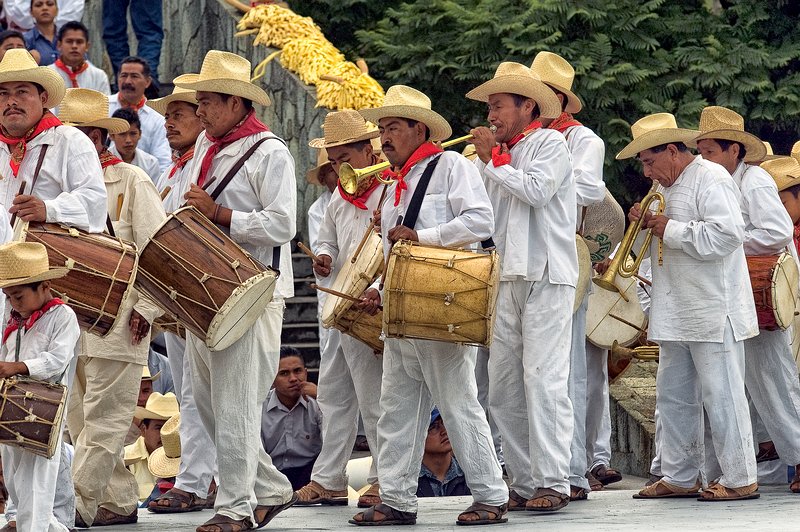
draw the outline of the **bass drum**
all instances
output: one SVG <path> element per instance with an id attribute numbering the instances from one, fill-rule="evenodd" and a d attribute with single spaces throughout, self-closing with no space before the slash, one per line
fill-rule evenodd
<path id="1" fill-rule="evenodd" d="M 577 312 L 591 284 L 592 270 L 592 262 L 590 252 L 584 239 L 580 235 L 576 235 L 576 246 L 578 258 L 579 272 L 579 276 L 576 285 L 575 298 L 573 308 L 573 313 Z"/>
<path id="2" fill-rule="evenodd" d="M 611 349 L 615 340 L 618 345 L 627 347 L 635 341 L 642 330 L 646 328 L 646 317 L 642 309 L 637 292 L 637 279 L 633 277 L 629 278 L 624 278 L 617 275 L 614 282 L 620 288 L 620 292 L 597 288 L 589 295 L 586 322 L 586 329 L 587 339 L 596 346 L 606 349 Z"/>

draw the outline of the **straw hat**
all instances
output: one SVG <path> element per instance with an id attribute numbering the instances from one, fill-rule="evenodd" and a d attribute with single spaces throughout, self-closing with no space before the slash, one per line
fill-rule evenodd
<path id="1" fill-rule="evenodd" d="M 327 152 L 324 148 L 318 149 L 317 165 L 308 171 L 306 175 L 307 181 L 308 183 L 316 185 L 323 186 L 319 178 L 319 175 L 326 166 L 330 168 L 331 164 L 328 160 Z"/>
<path id="2" fill-rule="evenodd" d="M 109 117 L 109 103 L 108 96 L 95 90 L 80 88 L 71 88 L 66 90 L 66 93 L 59 107 L 59 117 L 64 125 L 79 127 L 95 127 L 104 129 L 113 134 L 125 132 L 130 129 L 130 124 L 124 119 Z"/>
<path id="3" fill-rule="evenodd" d="M 153 392 L 148 399 L 145 408 L 137 406 L 135 412 L 135 417 L 139 419 L 147 419 L 166 420 L 175 415 L 179 412 L 178 402 L 174 393 L 168 392 L 163 395 L 158 392 Z"/>
<path id="4" fill-rule="evenodd" d="M 502 62 L 497 68 L 493 78 L 473 89 L 466 94 L 467 98 L 483 102 L 488 102 L 489 95 L 501 93 L 508 93 L 521 95 L 533 99 L 539 108 L 540 117 L 554 119 L 561 115 L 562 107 L 555 93 L 546 85 L 542 82 L 539 76 L 526 66 L 516 62 Z"/>
<path id="5" fill-rule="evenodd" d="M 440 115 L 431 109 L 431 101 L 426 95 L 419 91 L 410 87 L 402 85 L 394 85 L 387 90 L 383 105 L 377 108 L 365 109 L 358 111 L 366 120 L 376 124 L 383 118 L 392 117 L 406 118 L 422 122 L 430 129 L 430 140 L 434 142 L 444 140 L 451 136 L 452 130 L 448 122 Z"/>
<path id="6" fill-rule="evenodd" d="M 7 51 L 0 63 L 0 83 L 13 82 L 31 82 L 42 86 L 49 96 L 43 106 L 49 109 L 58 106 L 64 96 L 66 88 L 61 76 L 52 69 L 45 66 L 39 66 L 27 50 L 21 49 L 13 49 Z"/>
<path id="7" fill-rule="evenodd" d="M 159 371 L 154 375 L 152 377 L 148 366 L 145 364 L 143 367 L 141 380 L 149 381 L 154 382 L 160 378 L 161 371 Z"/>
<path id="8" fill-rule="evenodd" d="M 206 55 L 202 64 L 200 72 L 195 81 L 175 80 L 175 85 L 179 88 L 233 95 L 245 98 L 262 105 L 270 105 L 271 101 L 266 92 L 260 87 L 251 82 L 251 63 L 246 59 L 234 53 L 216 50 L 210 50 Z"/>
<path id="9" fill-rule="evenodd" d="M 542 51 L 537 54 L 531 65 L 531 70 L 534 74 L 538 75 L 542 82 L 567 96 L 567 104 L 564 110 L 569 113 L 578 113 L 582 108 L 582 103 L 579 97 L 571 91 L 574 80 L 575 74 L 574 68 L 564 59 L 559 55 L 546 51 Z"/>
<path id="10" fill-rule="evenodd" d="M 309 142 L 309 146 L 315 148 L 326 148 L 343 145 L 375 138 L 381 136 L 376 126 L 366 122 L 359 112 L 354 110 L 342 110 L 328 113 L 325 118 L 323 126 L 324 137 L 314 139 Z"/>
<path id="11" fill-rule="evenodd" d="M 462 151 L 462 155 L 468 159 L 468 160 L 473 161 L 477 158 L 477 154 L 476 149 L 474 144 L 468 143 Z"/>
<path id="12" fill-rule="evenodd" d="M 181 101 L 197 106 L 196 91 L 192 89 L 188 89 L 177 86 L 178 83 L 192 83 L 197 81 L 198 74 L 192 73 L 177 76 L 172 82 L 176 84 L 171 94 L 164 97 L 146 101 L 145 104 L 153 109 L 161 115 L 165 115 L 170 102 Z"/>
<path id="13" fill-rule="evenodd" d="M 791 156 L 799 161 L 800 161 L 800 141 L 796 141 L 792 147 L 791 152 Z"/>
<path id="14" fill-rule="evenodd" d="M 50 268 L 48 255 L 46 247 L 42 243 L 11 242 L 0 245 L 0 288 L 21 285 L 63 277 L 68 273 L 68 268 Z"/>
<path id="15" fill-rule="evenodd" d="M 616 155 L 617 160 L 627 159 L 635 156 L 642 151 L 664 144 L 680 142 L 685 143 L 691 143 L 698 134 L 696 130 L 678 128 L 675 118 L 671 113 L 656 113 L 642 118 L 633 124 L 631 128 L 633 139 L 625 148 Z"/>
<path id="16" fill-rule="evenodd" d="M 153 476 L 159 478 L 168 478 L 177 476 L 180 468 L 181 454 L 181 443 L 179 434 L 180 418 L 180 413 L 170 417 L 160 430 L 162 446 L 154 450 L 152 454 L 148 457 L 148 469 Z"/>
<path id="17" fill-rule="evenodd" d="M 763 162 L 760 166 L 770 174 L 775 181 L 779 192 L 796 185 L 800 184 L 800 161 L 792 157 L 785 157 L 777 157 Z"/>
<path id="18" fill-rule="evenodd" d="M 746 150 L 744 161 L 749 163 L 762 160 L 766 154 L 766 148 L 760 139 L 754 135 L 744 131 L 744 122 L 743 117 L 734 111 L 720 106 L 710 106 L 703 109 L 701 114 L 699 128 L 701 133 L 694 141 L 709 139 L 719 139 L 742 143 Z"/>
<path id="19" fill-rule="evenodd" d="M 761 161 L 768 161 L 784 157 L 786 157 L 782 155 L 778 155 L 774 154 L 771 144 L 767 141 L 762 141 L 765 148 L 766 152 Z"/>

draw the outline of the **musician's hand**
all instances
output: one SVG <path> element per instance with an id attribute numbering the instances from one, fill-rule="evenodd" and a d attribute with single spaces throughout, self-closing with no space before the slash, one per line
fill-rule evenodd
<path id="1" fill-rule="evenodd" d="M 310 397 L 316 400 L 317 396 L 317 386 L 312 382 L 307 381 L 302 383 L 301 388 L 301 394 L 303 398 L 307 399 Z"/>
<path id="2" fill-rule="evenodd" d="M 34 196 L 22 194 L 15 197 L 12 202 L 12 207 L 8 210 L 12 215 L 15 214 L 24 221 L 45 222 L 47 214 L 46 207 L 43 201 Z"/>
<path id="3" fill-rule="evenodd" d="M 610 257 L 601 261 L 593 264 L 595 271 L 602 275 L 606 272 L 611 262 L 611 261 Z"/>
<path id="4" fill-rule="evenodd" d="M 376 233 L 380 234 L 381 232 L 381 214 L 382 214 L 380 209 L 373 211 L 373 215 L 372 219 Z"/>
<path id="5" fill-rule="evenodd" d="M 214 213 L 217 205 L 207 192 L 200 187 L 194 184 L 191 184 L 190 189 L 184 196 L 187 205 L 192 206 L 196 208 L 209 219 L 213 219 Z"/>
<path id="6" fill-rule="evenodd" d="M 317 256 L 318 260 L 313 262 L 313 269 L 316 274 L 320 277 L 328 277 L 331 272 L 331 268 L 332 258 L 326 254 L 322 254 Z"/>
<path id="7" fill-rule="evenodd" d="M 355 307 L 366 312 L 371 315 L 374 315 L 378 312 L 381 301 L 380 293 L 375 288 L 368 288 L 361 297 L 361 302 L 355 303 Z"/>
<path id="8" fill-rule="evenodd" d="M 131 334 L 131 339 L 132 345 L 138 345 L 147 335 L 150 329 L 150 325 L 144 317 L 135 310 L 133 310 L 129 322 L 129 327 Z"/>
<path id="9" fill-rule="evenodd" d="M 389 240 L 394 243 L 400 240 L 405 240 L 418 241 L 418 236 L 416 231 L 407 227 L 403 225 L 398 225 L 393 228 L 389 230 L 388 235 Z"/>
<path id="10" fill-rule="evenodd" d="M 492 153 L 492 149 L 497 145 L 494 133 L 487 127 L 482 126 L 473 129 L 469 132 L 475 137 L 470 141 L 474 144 L 478 158 L 485 163 L 488 163 L 491 159 Z"/>
<path id="11" fill-rule="evenodd" d="M 642 216 L 641 204 L 637 202 L 631 208 L 629 212 L 628 219 L 630 223 L 636 223 Z M 647 227 L 647 223 L 652 216 L 652 212 L 648 211 L 644 211 L 644 221 L 641 228 Z"/>
<path id="12" fill-rule="evenodd" d="M 661 215 L 647 217 L 647 221 L 645 227 L 652 230 L 652 234 L 660 238 L 663 238 L 667 224 L 670 219 L 663 215 Z"/>
<path id="13" fill-rule="evenodd" d="M 22 362 L 0 362 L 0 378 L 7 378 L 11 377 L 15 375 L 28 375 L 29 371 L 27 365 Z"/>

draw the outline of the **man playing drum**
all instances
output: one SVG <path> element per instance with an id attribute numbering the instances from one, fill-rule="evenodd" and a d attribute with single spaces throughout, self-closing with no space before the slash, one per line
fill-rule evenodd
<path id="1" fill-rule="evenodd" d="M 381 416 L 378 422 L 378 473 L 382 503 L 356 515 L 350 522 L 354 524 L 377 525 L 412 524 L 416 522 L 417 503 L 416 492 L 420 465 L 432 407 L 437 405 L 446 424 L 454 452 L 461 457 L 470 457 L 461 464 L 475 502 L 458 516 L 457 524 L 465 522 L 493 524 L 506 522 L 508 492 L 494 451 L 490 429 L 478 399 L 474 372 L 476 355 L 475 348 L 459 344 L 400 338 L 386 338 L 384 346 L 384 368 L 380 401 Z M 443 152 L 434 142 L 446 139 L 452 131 L 445 119 L 432 110 L 429 98 L 417 90 L 397 84 L 388 90 L 382 107 L 360 111 L 365 119 L 379 125 L 383 153 L 394 168 L 383 175 L 395 179 L 381 213 L 381 229 L 386 257 L 395 241 L 410 240 L 424 245 L 447 246 L 467 246 L 487 239 L 494 233 L 491 204 L 474 166 L 463 156 L 453 151 Z M 423 175 L 426 171 L 431 176 L 415 223 L 401 224 Z M 381 297 L 376 287 L 365 291 L 364 307 L 376 311 Z"/>
<path id="2" fill-rule="evenodd" d="M 705 501 L 748 499 L 757 497 L 757 475 L 748 405 L 744 388 L 744 340 L 758 335 L 758 327 L 743 247 L 745 226 L 738 203 L 736 186 L 725 169 L 690 153 L 685 145 L 697 138 L 697 132 L 678 128 L 672 114 L 660 113 L 644 117 L 631 126 L 633 140 L 615 157 L 620 160 L 638 156 L 643 166 L 645 176 L 658 183 L 665 199 L 663 216 L 642 210 L 637 202 L 630 211 L 629 218 L 633 223 L 643 216 L 643 227 L 651 229 L 654 237 L 649 249 L 652 265 L 651 306 L 648 339 L 660 343 L 660 358 L 657 380 L 657 401 L 662 429 L 661 462 L 662 479 L 639 491 L 638 498 L 697 497 Z M 709 420 L 714 447 L 723 474 L 698 494 L 702 466 L 704 408 Z"/>
<path id="3" fill-rule="evenodd" d="M 253 104 L 270 105 L 270 100 L 262 88 L 250 83 L 250 61 L 231 53 L 213 50 L 207 53 L 196 81 L 175 83 L 177 87 L 197 90 L 198 114 L 206 133 L 198 138 L 190 172 L 192 186 L 184 196 L 188 204 L 197 208 L 258 260 L 281 271 L 272 301 L 240 339 L 222 350 L 211 352 L 202 339 L 187 332 L 187 356 L 190 360 L 193 390 L 200 417 L 216 445 L 219 483 L 213 518 L 197 528 L 197 532 L 215 532 L 223 527 L 235 532 L 265 525 L 296 500 L 290 482 L 274 466 L 262 446 L 259 434 L 262 404 L 277 372 L 284 299 L 293 295 L 293 281 L 289 242 L 296 232 L 296 190 L 293 158 L 284 143 L 256 118 Z M 211 178 L 216 178 L 207 191 L 202 188 Z M 208 195 L 220 191 L 216 202 Z"/>
<path id="4" fill-rule="evenodd" d="M 377 479 L 377 441 L 376 426 L 380 413 L 379 403 L 381 388 L 382 358 L 373 354 L 372 349 L 362 342 L 333 329 L 321 357 L 317 400 L 322 411 L 322 448 L 313 468 L 310 483 L 297 491 L 298 505 L 323 504 L 348 504 L 348 480 L 345 470 L 357 435 L 358 415 L 360 411 L 370 449 L 374 451 L 372 465 L 367 481 L 372 485 L 358 502 L 366 507 L 379 503 Z M 371 231 L 372 212 L 380 209 L 381 188 L 376 175 L 365 177 L 354 194 L 347 193 L 340 184 L 327 209 L 319 230 L 316 246 L 313 250 L 320 261 L 314 263 L 314 272 L 324 279 L 348 266 L 366 231 Z M 331 112 L 326 116 L 323 129 L 325 137 L 311 140 L 309 146 L 326 150 L 333 170 L 338 174 L 340 165 L 346 162 L 357 169 L 375 164 L 378 160 L 370 140 L 379 136 L 378 130 L 370 127 L 358 112 L 351 110 Z"/>

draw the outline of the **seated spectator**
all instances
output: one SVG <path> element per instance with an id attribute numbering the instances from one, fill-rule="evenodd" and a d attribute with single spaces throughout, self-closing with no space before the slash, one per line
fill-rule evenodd
<path id="1" fill-rule="evenodd" d="M 26 48 L 29 50 L 35 50 L 40 54 L 41 58 L 39 64 L 44 66 L 54 63 L 58 56 L 56 37 L 57 37 L 57 31 L 55 20 L 58 12 L 58 8 L 55 0 L 32 0 L 30 3 L 30 10 L 35 23 L 34 27 L 24 33 Z"/>
<path id="2" fill-rule="evenodd" d="M 23 34 L 15 30 L 6 30 L 1 32 L 0 33 L 0 61 L 2 60 L 7 50 L 17 48 L 26 49 L 25 40 Z M 29 51 L 37 63 L 42 59 L 37 50 L 33 50 Z"/>
<path id="3" fill-rule="evenodd" d="M 463 471 L 461 470 L 453 453 L 446 429 L 438 410 L 435 407 L 431 414 L 431 419 L 425 444 L 420 475 L 418 482 L 417 497 L 452 496 L 470 495 L 471 493 L 467 485 Z"/>
<path id="4" fill-rule="evenodd" d="M 169 491 L 174 485 L 176 477 L 180 469 L 181 449 L 181 443 L 179 434 L 180 418 L 180 412 L 165 422 L 160 431 L 162 446 L 155 449 L 149 456 L 147 463 L 150 474 L 155 478 L 156 482 L 151 494 L 141 507 L 147 507 L 149 502 Z"/>
<path id="5" fill-rule="evenodd" d="M 151 374 L 149 368 L 146 364 L 143 368 L 139 394 L 137 400 L 137 407 L 144 408 L 150 396 L 153 392 L 154 382 L 160 379 L 160 373 Z M 139 427 L 140 421 L 134 417 L 125 440 L 125 445 L 133 444 L 140 436 L 141 432 Z"/>
<path id="6" fill-rule="evenodd" d="M 103 37 L 115 76 L 120 72 L 124 59 L 130 54 L 127 23 L 129 8 L 132 28 L 137 40 L 137 53 L 152 66 L 153 74 L 153 82 L 151 98 L 157 97 L 158 91 L 158 69 L 163 38 L 163 25 L 162 0 L 103 0 Z"/>
<path id="7" fill-rule="evenodd" d="M 60 55 L 50 67 L 62 76 L 67 88 L 85 88 L 95 90 L 109 96 L 110 90 L 108 77 L 104 71 L 90 63 L 86 57 L 90 45 L 88 28 L 80 22 L 70 21 L 59 28 L 57 35 L 57 48 Z"/>
<path id="8" fill-rule="evenodd" d="M 307 372 L 302 355 L 297 349 L 285 346 L 280 349 L 280 360 L 277 376 L 263 406 L 261 431 L 262 443 L 277 469 L 287 476 L 295 490 L 299 489 L 309 483 L 313 465 L 322 447 L 321 432 L 321 412 L 316 401 L 316 385 L 307 381 Z"/>
<path id="9" fill-rule="evenodd" d="M 3 2 L 7 19 L 10 28 L 22 31 L 27 31 L 34 27 L 35 22 L 31 12 L 32 3 L 31 0 L 6 0 Z M 85 0 L 58 0 L 58 11 L 55 21 L 56 26 L 60 28 L 65 23 L 71 21 L 81 21 L 83 15 Z"/>
<path id="10" fill-rule="evenodd" d="M 159 375 L 158 379 L 153 381 L 153 391 L 163 394 L 170 392 L 175 392 L 175 388 L 171 370 L 167 357 L 159 353 L 150 346 L 148 357 L 148 367 L 152 375 Z"/>
<path id="11" fill-rule="evenodd" d="M 113 154 L 119 157 L 125 162 L 141 168 L 151 179 L 155 183 L 160 176 L 159 161 L 153 156 L 145 152 L 137 147 L 142 137 L 141 123 L 137 112 L 126 108 L 120 108 L 113 112 L 112 117 L 127 120 L 131 127 L 126 131 L 121 133 L 108 133 L 112 143 L 109 149 Z"/>

